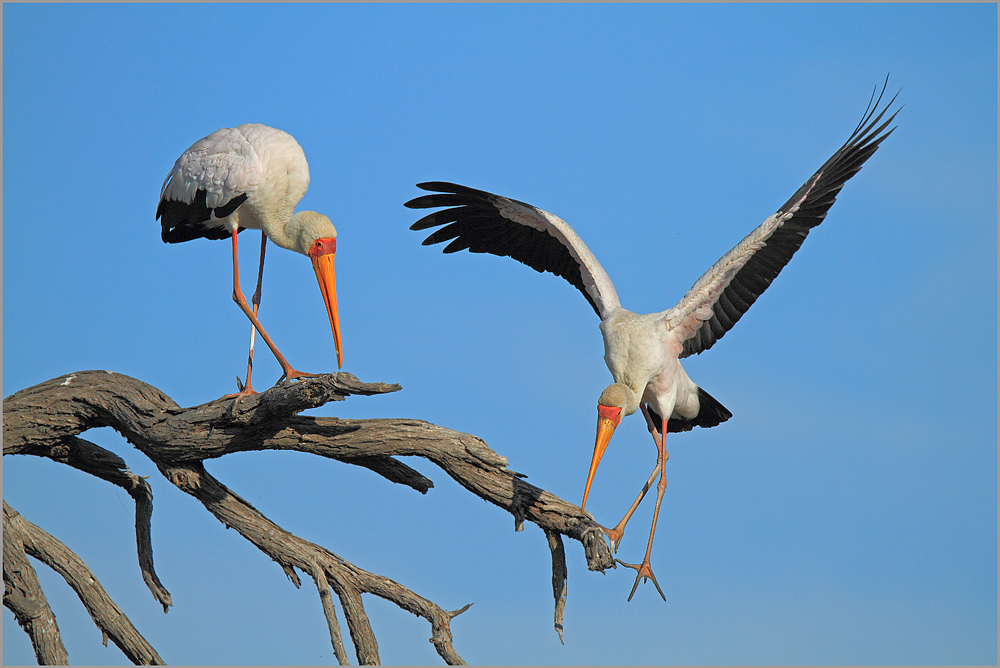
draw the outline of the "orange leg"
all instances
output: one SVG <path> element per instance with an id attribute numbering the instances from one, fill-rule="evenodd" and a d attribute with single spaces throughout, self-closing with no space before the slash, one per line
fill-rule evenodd
<path id="1" fill-rule="evenodd" d="M 661 467 L 659 460 L 644 486 L 634 502 L 628 511 L 622 519 L 612 530 L 604 529 L 610 540 L 612 549 L 616 553 L 621 540 L 623 536 L 626 525 L 648 491 L 652 487 L 655 477 L 660 473 Z M 640 408 L 646 420 L 648 429 L 654 440 L 654 444 L 657 443 L 660 437 L 656 427 L 645 405 L 641 403 Z"/>
<path id="2" fill-rule="evenodd" d="M 654 437 L 657 442 L 658 458 L 657 466 L 660 470 L 660 476 L 657 486 L 657 497 L 652 525 L 645 555 L 641 564 L 628 564 L 619 560 L 622 565 L 637 570 L 636 580 L 628 598 L 628 602 L 632 598 L 639 584 L 641 579 L 651 580 L 665 602 L 665 596 L 660 588 L 652 571 L 650 563 L 650 556 L 661 503 L 666 487 L 665 466 L 668 456 L 665 447 L 665 435 L 667 431 L 667 420 L 663 419 L 659 440 Z"/>
<path id="3" fill-rule="evenodd" d="M 261 235 L 261 246 L 258 277 L 255 292 L 251 299 L 252 309 L 255 316 L 258 312 L 261 297 L 262 283 L 262 276 L 264 265 L 267 237 L 262 230 Z M 240 394 L 244 396 L 257 393 L 253 390 L 251 383 L 251 378 L 252 374 L 256 329 L 252 324 L 248 360 L 248 366 L 245 386 L 240 386 Z"/>
<path id="4" fill-rule="evenodd" d="M 244 313 L 250 320 L 276 358 L 283 370 L 283 374 L 278 382 L 303 377 L 312 377 L 316 375 L 296 371 L 285 359 L 264 329 L 255 314 L 256 308 L 252 310 L 247 303 L 240 287 L 238 260 L 238 252 L 237 231 L 233 230 L 233 257 L 234 279 L 233 299 Z M 237 401 L 243 396 L 247 396 L 246 386 L 243 391 L 236 395 Z M 259 305 L 259 296 L 257 300 Z"/>

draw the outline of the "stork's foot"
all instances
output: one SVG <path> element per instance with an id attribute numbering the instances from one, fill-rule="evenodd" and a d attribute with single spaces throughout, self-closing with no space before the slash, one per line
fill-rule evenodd
<path id="1" fill-rule="evenodd" d="M 639 565 L 628 564 L 616 558 L 616 562 L 626 567 L 633 569 L 637 571 L 637 576 L 633 587 L 627 600 L 630 602 L 639 584 L 641 579 L 651 580 L 664 601 L 666 601 L 665 596 L 660 588 L 652 571 L 648 557 Z"/>
<path id="2" fill-rule="evenodd" d="M 278 380 L 276 384 L 284 382 L 289 382 L 301 378 L 316 378 L 324 374 L 320 374 L 301 372 L 290 367 L 285 369 L 283 375 Z"/>
<path id="3" fill-rule="evenodd" d="M 624 534 L 624 526 L 620 525 L 612 529 L 607 529 L 602 526 L 602 529 L 609 539 L 611 549 L 613 554 L 617 554 L 616 553 Z"/>
<path id="4" fill-rule="evenodd" d="M 231 408 L 232 412 L 235 413 L 237 406 L 242 398 L 258 394 L 249 383 L 244 386 L 238 375 L 236 379 L 239 392 L 225 395 L 218 400 L 220 401 L 230 399 L 235 399 Z"/>

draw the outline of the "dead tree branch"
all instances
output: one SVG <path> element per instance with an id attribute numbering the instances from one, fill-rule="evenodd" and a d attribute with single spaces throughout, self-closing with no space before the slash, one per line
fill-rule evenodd
<path id="1" fill-rule="evenodd" d="M 22 543 L 25 553 L 41 561 L 60 574 L 77 594 L 95 623 L 102 632 L 106 644 L 108 637 L 117 645 L 130 661 L 137 665 L 162 665 L 163 661 L 107 594 L 94 575 L 82 560 L 61 542 L 43 530 L 26 520 L 4 501 L 4 524 L 5 548 L 8 531 L 14 536 L 14 541 Z M 65 649 L 62 649 L 62 663 L 66 662 Z M 36 645 L 36 657 L 40 653 Z M 53 631 L 58 636 L 58 629 Z"/>
<path id="2" fill-rule="evenodd" d="M 68 665 L 68 656 L 62 641 L 54 615 L 41 588 L 37 575 L 28 561 L 24 544 L 25 532 L 21 526 L 14 521 L 15 513 L 4 502 L 3 549 L 4 605 L 12 611 L 18 623 L 30 637 L 39 665 Z"/>
<path id="3" fill-rule="evenodd" d="M 398 419 L 349 420 L 297 415 L 302 411 L 354 394 L 369 395 L 399 390 L 399 385 L 363 383 L 348 373 L 336 373 L 278 386 L 242 400 L 234 409 L 232 401 L 219 401 L 183 409 L 156 388 L 128 376 L 104 371 L 85 371 L 56 378 L 16 393 L 4 401 L 4 454 L 30 454 L 63 462 L 125 488 L 136 501 L 136 530 L 140 564 L 148 586 L 166 611 L 171 598 L 154 573 L 148 533 L 152 494 L 146 481 L 130 472 L 119 456 L 77 437 L 90 428 L 110 426 L 151 459 L 170 482 L 197 499 L 227 527 L 231 527 L 278 563 L 298 588 L 297 569 L 310 575 L 316 583 L 338 662 L 347 662 L 329 589 L 338 595 L 359 663 L 378 663 L 378 647 L 360 596 L 371 593 L 427 620 L 432 626 L 431 640 L 441 657 L 450 664 L 464 663 L 452 646 L 450 620 L 469 606 L 450 613 L 388 578 L 365 571 L 321 547 L 283 530 L 212 476 L 202 467 L 202 461 L 236 452 L 263 450 L 291 450 L 309 453 L 368 468 L 389 480 L 425 493 L 434 483 L 395 457 L 418 456 L 432 461 L 470 492 L 512 513 L 518 532 L 526 519 L 538 525 L 546 534 L 553 557 L 553 583 L 556 606 L 556 627 L 561 639 L 566 573 L 561 534 L 582 543 L 590 570 L 615 567 L 600 526 L 576 506 L 523 481 L 523 476 L 507 469 L 505 460 L 479 438 L 418 420 Z"/>
<path id="4" fill-rule="evenodd" d="M 563 624 L 567 593 L 567 571 L 565 559 L 565 549 L 560 534 L 547 529 L 545 532 L 552 555 L 552 583 L 555 602 L 554 625 L 560 639 L 563 644 Z"/>
<path id="5" fill-rule="evenodd" d="M 319 564 L 314 564 L 311 573 L 316 584 L 325 616 L 327 620 L 335 655 L 340 665 L 349 665 L 338 621 L 330 592 L 330 586 L 324 570 Z"/>
<path id="6" fill-rule="evenodd" d="M 164 614 L 172 604 L 170 594 L 161 583 L 154 570 L 150 528 L 152 512 L 152 489 L 144 478 L 129 471 L 125 462 L 117 455 L 89 441 L 76 437 L 68 437 L 48 449 L 46 457 L 68 465 L 112 483 L 124 489 L 134 500 L 136 507 L 135 529 L 139 564 L 144 580 L 154 597 L 163 606 Z"/>

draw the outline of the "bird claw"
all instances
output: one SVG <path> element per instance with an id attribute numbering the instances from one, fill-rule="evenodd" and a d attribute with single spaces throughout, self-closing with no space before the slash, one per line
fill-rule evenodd
<path id="1" fill-rule="evenodd" d="M 651 569 L 648 559 L 637 565 L 626 563 L 616 558 L 616 562 L 626 567 L 636 570 L 637 574 L 635 582 L 627 600 L 630 602 L 639 584 L 641 579 L 651 580 L 664 601 L 667 601 Z"/>
<path id="2" fill-rule="evenodd" d="M 225 395 L 219 399 L 220 401 L 228 399 L 235 399 L 230 409 L 232 414 L 235 415 L 237 407 L 242 398 L 258 394 L 252 387 L 250 384 L 244 385 L 238 376 L 236 379 L 239 390 L 239 392 Z"/>
<path id="3" fill-rule="evenodd" d="M 624 533 L 624 529 L 615 528 L 610 530 L 602 527 L 602 529 L 609 539 L 611 549 L 613 554 L 617 554 L 617 550 Z"/>
<path id="4" fill-rule="evenodd" d="M 313 378 L 318 377 L 323 374 L 320 374 L 301 372 L 289 367 L 278 380 L 276 384 L 288 382 L 301 378 Z"/>

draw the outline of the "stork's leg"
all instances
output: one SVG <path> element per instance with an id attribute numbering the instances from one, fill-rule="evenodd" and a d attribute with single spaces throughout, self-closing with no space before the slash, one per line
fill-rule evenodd
<path id="1" fill-rule="evenodd" d="M 648 491 L 652 486 L 655 478 L 662 468 L 658 456 L 658 461 L 644 486 L 636 499 L 628 511 L 619 523 L 611 530 L 604 529 L 610 540 L 613 552 L 617 552 L 618 547 L 623 536 L 626 525 Z M 640 408 L 646 420 L 649 431 L 653 438 L 655 444 L 659 443 L 660 436 L 654 423 L 647 409 L 645 404 L 640 404 Z"/>
<path id="2" fill-rule="evenodd" d="M 297 371 L 287 362 L 260 323 L 254 312 L 247 303 L 240 287 L 238 260 L 238 251 L 237 230 L 234 230 L 232 235 L 233 243 L 233 256 L 234 282 L 233 299 L 250 320 L 280 364 L 283 370 L 283 374 L 279 381 L 286 379 L 290 380 L 301 377 L 310 377 L 316 375 Z"/>
<path id="3" fill-rule="evenodd" d="M 255 292 L 251 299 L 252 309 L 255 316 L 258 312 L 261 297 L 262 281 L 262 276 L 264 265 L 267 237 L 263 230 L 261 233 L 261 246 L 258 277 Z M 248 366 L 246 378 L 246 384 L 240 388 L 242 394 L 256 394 L 251 385 L 256 329 L 252 324 L 248 357 Z"/>
<path id="4" fill-rule="evenodd" d="M 660 478 L 657 484 L 657 497 L 647 550 L 641 564 L 628 564 L 619 560 L 622 565 L 637 570 L 636 580 L 630 593 L 628 601 L 632 598 L 642 578 L 651 580 L 665 602 L 665 596 L 660 588 L 652 571 L 650 563 L 650 556 L 660 507 L 666 487 L 665 466 L 668 457 L 664 443 L 667 430 L 667 419 L 662 420 L 661 438 L 657 440 L 658 458 L 657 465 L 660 469 Z"/>

